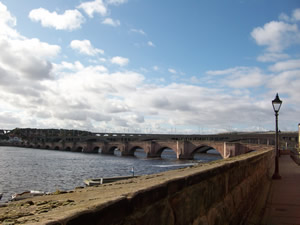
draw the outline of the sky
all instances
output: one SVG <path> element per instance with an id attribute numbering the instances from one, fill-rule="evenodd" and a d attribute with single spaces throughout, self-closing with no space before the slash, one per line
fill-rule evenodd
<path id="1" fill-rule="evenodd" d="M 114 132 L 200 134 L 242 131 L 267 131 L 275 129 L 275 117 L 271 103 L 277 92 L 283 102 L 279 114 L 279 129 L 283 131 L 296 131 L 300 122 L 300 0 L 230 0 L 226 1 L 208 0 L 94 0 L 90 1 L 80 0 L 25 0 L 0 0 L 0 129 L 27 128 L 48 128 L 88 130 L 94 132 Z"/>

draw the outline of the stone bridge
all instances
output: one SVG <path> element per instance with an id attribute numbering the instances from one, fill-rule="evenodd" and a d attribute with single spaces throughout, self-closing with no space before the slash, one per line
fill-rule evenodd
<path id="1" fill-rule="evenodd" d="M 172 149 L 175 153 L 178 159 L 193 159 L 195 153 L 205 153 L 209 150 L 214 149 L 218 151 L 223 158 L 228 158 L 253 151 L 265 149 L 260 145 L 217 141 L 201 141 L 197 140 L 193 141 L 179 140 L 134 141 L 119 141 L 113 142 L 101 141 L 93 139 L 84 141 L 76 142 L 61 141 L 57 142 L 29 143 L 31 142 L 22 143 L 21 146 L 26 147 L 45 149 L 60 150 L 76 152 L 92 153 L 113 154 L 116 149 L 120 150 L 122 156 L 134 156 L 135 151 L 138 149 L 143 149 L 148 158 L 152 158 L 161 157 L 162 152 L 167 149 Z"/>

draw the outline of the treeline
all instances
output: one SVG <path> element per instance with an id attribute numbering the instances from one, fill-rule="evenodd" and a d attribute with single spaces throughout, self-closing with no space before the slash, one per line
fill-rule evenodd
<path id="1" fill-rule="evenodd" d="M 92 133 L 87 131 L 78 130 L 58 129 L 46 129 L 28 128 L 16 128 L 12 130 L 7 134 L 10 137 L 29 138 L 27 137 L 45 137 L 58 136 L 62 137 L 67 136 L 87 136 L 92 135 Z"/>

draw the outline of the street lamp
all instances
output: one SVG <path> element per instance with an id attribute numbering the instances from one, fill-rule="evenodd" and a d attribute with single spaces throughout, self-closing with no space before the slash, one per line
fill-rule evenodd
<path id="1" fill-rule="evenodd" d="M 272 177 L 272 179 L 281 179 L 281 176 L 279 174 L 279 170 L 278 159 L 279 155 L 278 144 L 278 113 L 280 109 L 282 102 L 279 97 L 277 92 L 275 99 L 272 102 L 273 107 L 275 114 L 275 121 L 276 125 L 275 140 L 275 171 Z"/>

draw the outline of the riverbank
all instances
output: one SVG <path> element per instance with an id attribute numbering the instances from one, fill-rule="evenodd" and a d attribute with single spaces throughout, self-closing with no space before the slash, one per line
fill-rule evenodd
<path id="1" fill-rule="evenodd" d="M 224 193 L 234 189 L 240 197 L 234 196 L 236 201 L 242 202 L 242 189 L 247 190 L 250 183 L 257 187 L 259 177 L 264 176 L 266 160 L 269 160 L 269 151 L 263 151 L 261 152 L 255 152 L 224 160 L 220 160 L 195 166 L 141 177 L 109 184 L 102 185 L 97 187 L 92 187 L 77 189 L 69 193 L 62 193 L 58 192 L 51 195 L 43 196 L 17 202 L 10 203 L 5 207 L 0 208 L 0 222 L 5 225 L 18 224 L 53 224 L 70 224 L 65 221 L 72 221 L 72 218 L 88 218 L 84 215 L 94 216 L 97 211 L 97 216 L 102 213 L 105 218 L 110 222 L 121 217 L 123 213 L 127 213 L 128 208 L 125 204 L 133 198 L 135 202 L 134 205 L 152 205 L 153 201 L 157 201 L 161 196 L 165 194 L 165 187 L 167 187 L 167 193 L 175 193 L 189 183 L 212 178 L 214 180 L 208 183 L 204 180 L 201 184 L 210 185 L 205 188 L 211 202 L 220 196 L 218 200 L 229 197 Z M 152 196 L 139 199 L 138 195 L 146 192 Z M 237 166 L 243 168 L 231 171 Z M 240 173 L 249 174 L 244 178 Z M 242 183 L 242 187 L 237 183 L 237 179 Z M 231 204 L 233 196 L 227 201 Z M 73 224 L 85 224 L 78 222 Z M 258 170 L 252 171 L 252 175 L 249 170 Z M 209 205 L 205 207 L 210 207 L 213 205 Z M 249 179 L 244 182 L 245 178 Z M 222 173 L 226 173 L 225 177 Z M 223 185 L 227 186 L 227 190 Z M 209 211 L 209 208 L 204 209 Z M 220 188 L 218 185 L 220 181 Z"/>

